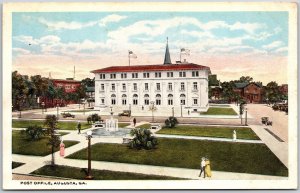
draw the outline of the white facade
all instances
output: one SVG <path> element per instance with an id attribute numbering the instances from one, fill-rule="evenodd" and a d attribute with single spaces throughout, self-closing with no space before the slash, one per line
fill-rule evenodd
<path id="1" fill-rule="evenodd" d="M 197 111 L 199 112 L 208 110 L 208 75 L 210 72 L 209 68 L 203 68 L 187 70 L 183 68 L 183 70 L 170 70 L 177 64 L 169 64 L 169 71 L 158 71 L 146 70 L 150 65 L 145 66 L 144 70 L 138 71 L 130 72 L 130 67 L 126 66 L 126 72 L 120 70 L 120 72 L 107 72 L 99 70 L 98 72 L 94 71 L 95 77 L 95 109 L 102 111 L 112 108 L 116 111 L 140 109 L 148 109 L 153 102 L 158 111 L 167 108 L 169 109 L 173 107 L 176 109 L 181 108 L 188 109 L 189 112 Z M 190 64 L 180 64 L 181 66 Z"/>

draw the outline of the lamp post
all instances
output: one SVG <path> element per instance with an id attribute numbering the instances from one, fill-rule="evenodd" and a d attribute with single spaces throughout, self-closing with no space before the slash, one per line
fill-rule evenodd
<path id="1" fill-rule="evenodd" d="M 90 130 L 91 131 L 87 131 L 87 135 L 86 137 L 88 141 L 88 166 L 87 177 L 86 175 L 85 179 L 89 180 L 93 179 L 93 177 L 91 173 L 91 145 L 92 131 Z"/>
<path id="2" fill-rule="evenodd" d="M 110 106 L 111 111 L 110 112 L 111 115 L 113 115 L 113 113 L 112 108 L 114 107 Z"/>
<path id="3" fill-rule="evenodd" d="M 45 103 L 43 101 L 41 105 L 42 105 L 42 114 L 44 114 L 44 109 Z"/>
<path id="4" fill-rule="evenodd" d="M 182 110 L 182 106 L 183 104 L 181 102 L 181 117 L 183 117 Z"/>
<path id="5" fill-rule="evenodd" d="M 249 109 L 245 108 L 245 126 L 247 126 L 247 110 Z"/>
<path id="6" fill-rule="evenodd" d="M 131 112 L 131 104 L 129 104 L 129 108 L 130 116 L 130 118 L 132 113 Z"/>
<path id="7" fill-rule="evenodd" d="M 57 119 L 59 119 L 59 104 L 57 104 Z"/>
<path id="8" fill-rule="evenodd" d="M 172 115 L 174 118 L 174 107 L 172 107 Z"/>
<path id="9" fill-rule="evenodd" d="M 151 106 L 150 109 L 152 112 L 152 124 L 154 121 L 154 112 L 155 108 L 154 105 L 154 101 L 152 101 L 150 102 Z"/>

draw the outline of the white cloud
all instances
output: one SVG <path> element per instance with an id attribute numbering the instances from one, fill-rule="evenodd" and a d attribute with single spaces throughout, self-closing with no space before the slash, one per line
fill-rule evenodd
<path id="1" fill-rule="evenodd" d="M 276 53 L 280 53 L 287 52 L 288 51 L 288 47 L 282 47 L 275 50 Z"/>
<path id="2" fill-rule="evenodd" d="M 283 42 L 281 41 L 275 41 L 271 43 L 263 46 L 261 47 L 268 50 L 271 50 L 279 47 L 283 45 Z"/>
<path id="3" fill-rule="evenodd" d="M 69 22 L 63 21 L 49 21 L 42 17 L 37 20 L 42 24 L 46 25 L 49 30 L 75 30 L 94 26 L 98 24 L 101 26 L 104 26 L 108 24 L 108 23 L 117 22 L 118 22 L 128 17 L 115 14 L 111 14 L 113 15 L 109 15 L 100 20 L 91 21 L 87 22 L 81 22 L 73 21 Z"/>
<path id="4" fill-rule="evenodd" d="M 89 27 L 97 24 L 97 22 L 95 21 L 88 22 L 86 23 L 82 23 L 73 21 L 71 22 L 59 21 L 51 22 L 53 21 L 48 21 L 44 18 L 39 18 L 38 21 L 43 24 L 47 26 L 50 30 L 59 30 L 66 29 L 71 30 L 80 29 L 85 27 Z"/>
<path id="5" fill-rule="evenodd" d="M 115 14 L 110 14 L 112 15 L 109 15 L 100 20 L 99 25 L 102 26 L 106 26 L 107 23 L 119 22 L 120 21 L 126 18 L 127 18 L 127 16 L 123 16 Z"/>
<path id="6" fill-rule="evenodd" d="M 14 50 L 12 51 L 18 54 L 24 55 L 32 53 L 30 51 L 22 48 L 15 48 L 11 49 Z"/>

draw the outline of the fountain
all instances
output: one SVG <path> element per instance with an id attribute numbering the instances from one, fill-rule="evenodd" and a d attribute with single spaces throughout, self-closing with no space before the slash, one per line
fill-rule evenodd
<path id="1" fill-rule="evenodd" d="M 111 131 L 115 132 L 119 130 L 118 127 L 118 121 L 117 119 L 113 119 L 113 114 L 111 111 L 111 115 L 110 119 L 106 119 L 105 124 L 106 125 L 105 130 L 107 131 Z"/>
<path id="2" fill-rule="evenodd" d="M 118 119 L 114 119 L 113 117 L 113 113 L 111 110 L 111 116 L 110 118 L 105 120 L 105 123 L 95 123 L 92 130 L 92 136 L 95 137 L 119 137 L 128 135 L 130 133 L 130 129 L 124 128 L 119 128 L 118 125 Z"/>

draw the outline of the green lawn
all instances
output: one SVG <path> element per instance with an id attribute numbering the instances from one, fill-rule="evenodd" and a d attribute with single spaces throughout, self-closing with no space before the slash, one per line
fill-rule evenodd
<path id="1" fill-rule="evenodd" d="M 48 141 L 48 139 L 49 138 L 45 137 L 37 141 L 31 141 L 27 139 L 24 135 L 22 135 L 20 131 L 13 131 L 12 134 L 12 153 L 15 154 L 30 155 L 41 156 L 45 156 L 51 154 L 51 146 L 49 146 L 47 145 Z M 66 148 L 76 144 L 79 142 L 77 141 L 64 141 L 65 146 Z M 59 149 L 60 148 L 56 148 L 55 151 L 58 151 Z"/>
<path id="2" fill-rule="evenodd" d="M 259 137 L 250 129 L 252 128 L 227 127 L 223 127 L 205 126 L 200 126 L 182 125 L 178 125 L 174 128 L 164 128 L 155 133 L 160 134 L 166 134 L 177 135 L 196 136 L 207 137 L 228 138 L 232 138 L 233 130 L 236 130 L 238 140 L 239 139 L 244 139 L 259 140 Z"/>
<path id="3" fill-rule="evenodd" d="M 37 125 L 43 127 L 44 125 L 44 121 L 38 120 L 12 120 L 12 127 L 15 128 L 26 128 L 31 125 Z M 58 129 L 67 130 L 77 130 L 77 122 L 75 121 L 59 121 L 57 127 L 58 125 Z M 82 130 L 92 127 L 86 122 L 81 122 L 81 128 Z"/>
<path id="4" fill-rule="evenodd" d="M 204 115 L 237 115 L 237 114 L 232 108 L 228 108 L 214 107 L 210 107 L 207 112 L 202 112 L 199 114 Z"/>
<path id="5" fill-rule="evenodd" d="M 131 124 L 127 123 L 118 123 L 118 127 L 121 128 L 123 128 Z"/>
<path id="6" fill-rule="evenodd" d="M 16 162 L 12 162 L 12 169 L 14 169 L 20 166 L 24 165 L 24 163 Z"/>
<path id="7" fill-rule="evenodd" d="M 142 124 L 144 125 L 137 126 L 137 128 L 150 129 L 151 125 L 152 124 Z"/>
<path id="8" fill-rule="evenodd" d="M 139 150 L 129 149 L 125 144 L 106 144 L 100 143 L 92 146 L 92 160 L 128 163 L 163 166 L 185 168 L 199 169 L 200 160 L 202 156 L 208 157 L 211 161 L 211 167 L 213 171 L 222 171 L 248 173 L 282 176 L 288 176 L 288 170 L 272 152 L 268 148 L 265 144 L 260 144 L 240 143 L 234 142 L 222 142 L 202 140 L 172 139 L 160 138 L 158 140 L 159 144 L 156 150 Z M 85 149 L 68 156 L 68 158 L 79 159 L 87 159 L 86 149 Z"/>
<path id="9" fill-rule="evenodd" d="M 64 111 L 62 112 L 69 113 L 67 112 L 71 113 L 76 112 L 77 113 L 90 112 L 95 111 L 96 112 L 100 112 L 95 110 L 89 109 L 82 110 L 84 109 L 80 110 L 79 109 L 77 110 L 70 110 Z"/>
<path id="10" fill-rule="evenodd" d="M 94 180 L 178 180 L 181 178 L 175 178 L 166 176 L 150 175 L 140 174 L 136 173 L 122 172 L 113 171 L 105 170 L 92 170 L 92 174 L 94 178 Z M 55 176 L 60 177 L 76 179 L 84 179 L 86 175 L 85 174 L 81 169 L 81 168 L 65 166 L 57 166 L 54 168 L 48 165 L 46 165 L 31 173 L 32 174 L 51 176 Z"/>

